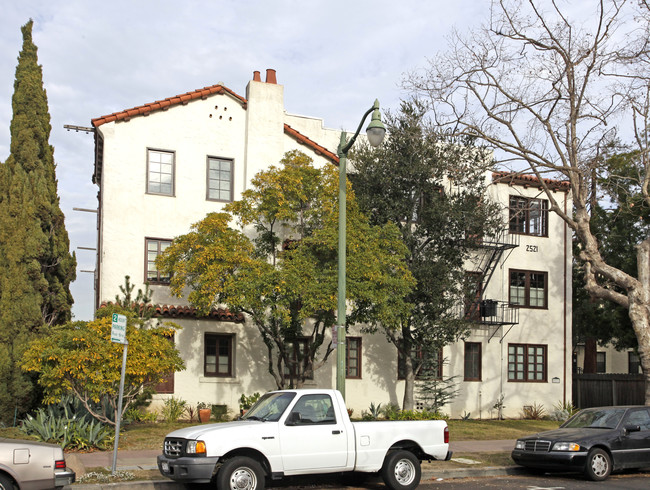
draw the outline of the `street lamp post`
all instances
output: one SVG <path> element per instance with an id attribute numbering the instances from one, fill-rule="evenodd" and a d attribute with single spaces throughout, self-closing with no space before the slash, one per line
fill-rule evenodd
<path id="1" fill-rule="evenodd" d="M 371 121 L 366 129 L 368 140 L 371 146 L 378 147 L 383 140 L 386 131 L 381 119 L 379 108 L 379 101 L 375 100 L 373 106 L 364 114 L 354 135 L 348 141 L 345 132 L 341 132 L 341 137 L 337 152 L 339 159 L 339 198 L 338 239 L 338 294 L 336 339 L 337 343 L 337 368 L 336 387 L 345 399 L 346 359 L 346 271 L 346 217 L 347 153 L 355 142 L 368 115 L 372 113 Z"/>

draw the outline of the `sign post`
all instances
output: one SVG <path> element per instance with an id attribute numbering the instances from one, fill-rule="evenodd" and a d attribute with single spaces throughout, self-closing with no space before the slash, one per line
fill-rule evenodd
<path id="1" fill-rule="evenodd" d="M 119 434 L 120 430 L 124 388 L 128 343 L 126 336 L 126 327 L 127 321 L 125 315 L 113 314 L 112 318 L 111 341 L 117 343 L 123 343 L 123 354 L 121 375 L 119 391 L 118 407 L 116 414 L 116 423 L 114 449 L 113 453 L 112 474 L 116 473 L 118 447 L 119 443 Z"/>

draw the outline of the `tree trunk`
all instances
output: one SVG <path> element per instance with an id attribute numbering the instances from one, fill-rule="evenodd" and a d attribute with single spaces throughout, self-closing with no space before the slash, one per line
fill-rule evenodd
<path id="1" fill-rule="evenodd" d="M 414 395 L 415 379 L 415 375 L 413 367 L 413 361 L 411 355 L 408 354 L 404 355 L 405 377 L 405 382 L 403 403 L 402 410 L 413 410 L 415 407 Z"/>
<path id="2" fill-rule="evenodd" d="M 637 247 L 637 263 L 638 279 L 641 284 L 640 288 L 631 290 L 628 294 L 629 302 L 629 314 L 638 342 L 638 352 L 642 368 L 645 378 L 645 405 L 650 406 L 650 239 L 646 239 Z"/>
<path id="3" fill-rule="evenodd" d="M 590 337 L 585 340 L 584 362 L 583 365 L 583 373 L 588 374 L 592 374 L 596 373 L 597 357 L 597 343 L 595 338 Z"/>

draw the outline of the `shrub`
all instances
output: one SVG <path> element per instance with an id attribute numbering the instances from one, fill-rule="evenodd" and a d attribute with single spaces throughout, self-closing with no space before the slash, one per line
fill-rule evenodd
<path id="1" fill-rule="evenodd" d="M 239 401 L 240 405 L 240 410 L 246 410 L 250 409 L 255 402 L 260 398 L 261 394 L 257 392 L 252 395 L 248 396 L 244 394 L 242 394 Z"/>
<path id="2" fill-rule="evenodd" d="M 127 422 L 156 422 L 158 415 L 156 411 L 148 412 L 138 408 L 130 407 L 126 412 L 123 419 Z"/>
<path id="3" fill-rule="evenodd" d="M 103 449 L 109 446 L 114 440 L 114 430 L 109 426 L 101 423 L 87 415 L 72 414 L 64 404 L 64 413 L 60 414 L 60 407 L 50 406 L 38 409 L 35 416 L 28 415 L 24 420 L 20 430 L 29 435 L 34 436 L 41 441 L 59 444 L 64 449 L 74 448 L 82 450 L 87 450 L 93 448 Z"/>
<path id="4" fill-rule="evenodd" d="M 161 416 L 165 422 L 174 422 L 178 421 L 185 411 L 187 403 L 186 401 L 172 396 L 164 401 L 164 405 L 161 411 Z"/>
<path id="5" fill-rule="evenodd" d="M 580 410 L 570 402 L 564 402 L 560 401 L 555 404 L 552 412 L 551 412 L 549 417 L 551 420 L 562 421 L 562 422 L 567 420 Z"/>
<path id="6" fill-rule="evenodd" d="M 533 403 L 533 405 L 527 405 L 523 406 L 522 413 L 522 418 L 530 420 L 539 420 L 543 419 L 546 415 L 546 410 L 542 404 Z"/>
<path id="7" fill-rule="evenodd" d="M 397 413 L 400 412 L 400 407 L 397 405 L 392 403 L 385 406 L 382 411 L 384 416 L 387 420 L 397 420 Z"/>

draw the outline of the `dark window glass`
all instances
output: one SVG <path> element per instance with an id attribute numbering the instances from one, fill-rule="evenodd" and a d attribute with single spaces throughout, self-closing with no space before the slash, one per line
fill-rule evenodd
<path id="1" fill-rule="evenodd" d="M 421 349 L 414 349 L 412 352 L 412 357 L 414 365 L 413 367 L 416 373 L 416 379 L 422 379 L 428 377 L 433 377 L 437 379 L 442 379 L 443 373 L 443 353 L 441 348 L 436 353 L 431 353 L 428 360 Z M 405 360 L 398 350 L 398 379 L 405 379 Z"/>
<path id="2" fill-rule="evenodd" d="M 510 196 L 509 205 L 509 229 L 511 233 L 539 236 L 548 236 L 548 200 L 529 198 L 518 196 Z"/>
<path id="3" fill-rule="evenodd" d="M 298 339 L 292 342 L 287 342 L 287 348 L 292 354 L 289 366 L 285 366 L 284 373 L 285 379 L 290 377 L 296 378 L 299 372 L 298 368 L 302 363 L 302 369 L 299 371 L 304 371 L 307 364 L 307 359 L 305 355 L 308 345 L 308 339 Z M 313 379 L 312 374 L 305 379 Z"/>
<path id="4" fill-rule="evenodd" d="M 464 381 L 481 381 L 481 343 L 465 342 L 464 372 Z"/>
<path id="5" fill-rule="evenodd" d="M 361 362 L 362 356 L 361 337 L 346 337 L 346 377 L 359 379 L 362 377 L 361 372 Z"/>
<path id="6" fill-rule="evenodd" d="M 634 352 L 628 352 L 628 374 L 637 374 L 641 373 L 640 359 L 638 355 Z"/>
<path id="7" fill-rule="evenodd" d="M 204 372 L 205 376 L 220 377 L 233 377 L 233 336 L 229 335 L 206 333 L 205 338 Z"/>
<path id="8" fill-rule="evenodd" d="M 531 308 L 547 308 L 547 272 L 526 271 L 518 270 L 510 270 L 509 299 L 510 304 Z"/>
<path id="9" fill-rule="evenodd" d="M 606 353 L 604 352 L 597 352 L 596 355 L 596 372 L 599 373 L 606 373 Z"/>

